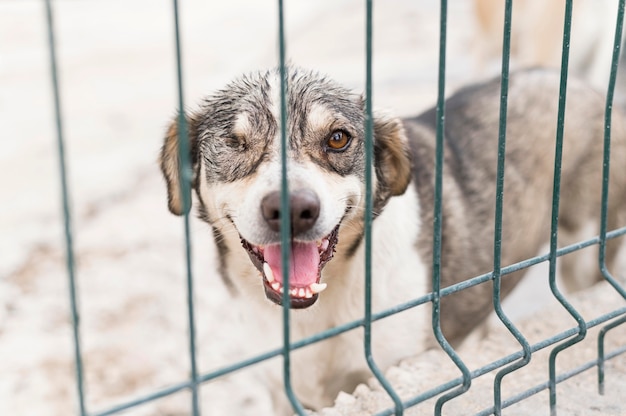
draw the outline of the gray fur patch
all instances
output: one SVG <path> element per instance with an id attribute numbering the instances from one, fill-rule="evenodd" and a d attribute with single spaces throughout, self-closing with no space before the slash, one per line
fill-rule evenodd
<path id="1" fill-rule="evenodd" d="M 271 154 L 279 144 L 280 121 L 273 110 L 280 107 L 280 103 L 272 102 L 272 98 L 280 95 L 271 89 L 279 86 L 277 70 L 254 73 L 241 77 L 206 99 L 197 112 L 198 124 L 199 151 L 205 163 L 205 174 L 209 183 L 222 182 L 231 182 L 242 179 L 254 173 L 259 165 Z M 287 83 L 287 106 L 288 118 L 287 131 L 289 157 L 294 160 L 309 159 L 325 169 L 343 176 L 354 175 L 362 178 L 364 173 L 363 126 L 364 120 L 362 103 L 360 97 L 330 80 L 313 72 L 288 68 Z M 326 145 L 329 136 L 336 130 L 346 131 L 352 138 L 350 145 L 342 152 L 330 151 Z M 312 110 L 320 107 L 326 110 L 321 112 L 325 115 L 324 119 L 312 124 L 309 119 Z"/>

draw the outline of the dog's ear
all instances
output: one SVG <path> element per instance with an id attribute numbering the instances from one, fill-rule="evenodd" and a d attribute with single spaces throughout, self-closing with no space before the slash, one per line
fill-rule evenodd
<path id="1" fill-rule="evenodd" d="M 167 183 L 168 197 L 168 205 L 169 209 L 173 214 L 182 215 L 186 212 L 182 192 L 182 180 L 190 180 L 181 178 L 181 174 L 180 170 L 181 160 L 179 153 L 180 127 L 180 118 L 177 116 L 169 125 L 159 159 L 161 170 Z M 197 116 L 193 115 L 185 117 L 187 129 L 187 135 L 189 143 L 189 161 L 191 169 L 190 175 L 191 179 L 191 188 L 195 188 L 198 172 L 198 153 L 197 143 L 198 141 Z M 188 212 L 191 205 L 191 200 L 186 207 Z"/>
<path id="2" fill-rule="evenodd" d="M 374 149 L 375 165 L 377 180 L 376 199 L 379 205 L 384 205 L 391 196 L 395 196 L 403 194 L 406 190 L 411 179 L 411 161 L 407 137 L 401 120 L 383 115 L 376 115 L 374 118 Z"/>

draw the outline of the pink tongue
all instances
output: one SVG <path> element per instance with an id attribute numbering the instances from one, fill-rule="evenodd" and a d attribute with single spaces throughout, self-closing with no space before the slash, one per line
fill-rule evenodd
<path id="1" fill-rule="evenodd" d="M 307 287 L 311 284 L 317 282 L 320 259 L 319 251 L 315 242 L 307 243 L 295 242 L 292 245 L 292 249 L 290 267 L 290 286 L 295 287 Z M 282 283 L 283 281 L 281 261 L 281 244 L 272 245 L 266 246 L 264 250 L 264 258 L 271 268 L 275 279 Z"/>

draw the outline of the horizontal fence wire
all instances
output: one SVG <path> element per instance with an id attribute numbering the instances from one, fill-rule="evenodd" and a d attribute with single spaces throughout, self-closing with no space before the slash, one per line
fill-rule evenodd
<path id="1" fill-rule="evenodd" d="M 380 412 L 376 416 L 401 415 L 405 409 L 436 397 L 435 414 L 440 414 L 444 403 L 468 390 L 473 379 L 499 369 L 494 386 L 494 404 L 477 415 L 500 414 L 501 410 L 546 389 L 550 391 L 551 413 L 556 413 L 556 385 L 597 365 L 600 393 L 604 388 L 604 362 L 626 352 L 626 345 L 605 355 L 603 342 L 608 331 L 626 322 L 626 306 L 586 321 L 557 289 L 555 281 L 556 262 L 559 257 L 595 245 L 600 247 L 599 263 L 606 280 L 626 299 L 626 290 L 607 272 L 604 258 L 607 241 L 626 235 L 626 226 L 612 231 L 607 230 L 607 208 L 610 149 L 610 119 L 622 30 L 625 0 L 620 0 L 615 36 L 615 46 L 607 97 L 601 229 L 599 236 L 557 249 L 557 234 L 561 154 L 567 80 L 567 68 L 573 1 L 567 0 L 564 27 L 561 81 L 555 164 L 551 242 L 549 252 L 502 268 L 500 263 L 501 223 L 496 222 L 494 237 L 494 271 L 475 277 L 445 288 L 440 287 L 443 142 L 445 127 L 445 72 L 447 13 L 447 0 L 441 0 L 437 113 L 434 232 L 433 241 L 433 291 L 410 301 L 375 313 L 371 309 L 371 250 L 373 137 L 372 116 L 372 22 L 373 0 L 366 0 L 366 127 L 366 215 L 365 219 L 366 273 L 365 313 L 363 318 L 318 333 L 310 337 L 292 342 L 289 333 L 289 215 L 282 215 L 281 222 L 282 264 L 285 287 L 283 298 L 283 347 L 249 358 L 202 375 L 198 371 L 196 361 L 193 277 L 189 223 L 189 211 L 191 207 L 191 170 L 189 158 L 188 128 L 184 110 L 183 77 L 178 0 L 173 0 L 178 96 L 179 152 L 184 214 L 189 340 L 190 379 L 96 413 L 87 413 L 80 337 L 79 312 L 73 248 L 69 191 L 65 158 L 61 103 L 54 35 L 52 0 L 45 0 L 46 15 L 62 194 L 63 215 L 65 231 L 66 265 L 68 273 L 77 391 L 80 415 L 104 416 L 113 414 L 187 390 L 191 391 L 192 415 L 200 416 L 199 385 L 275 357 L 282 356 L 285 393 L 298 415 L 306 414 L 291 387 L 290 363 L 291 351 L 313 344 L 361 327 L 365 329 L 364 348 L 368 365 L 394 404 L 393 408 Z M 371 353 L 371 327 L 374 322 L 425 304 L 433 303 L 432 325 L 437 341 L 459 369 L 463 375 L 406 400 L 401 400 L 375 363 Z M 494 280 L 494 306 L 499 317 L 520 343 L 522 349 L 477 369 L 470 371 L 440 332 L 440 299 L 490 280 Z M 579 324 L 532 345 L 528 343 L 501 310 L 499 287 L 501 279 L 512 273 L 548 261 L 550 284 L 554 295 Z M 526 364 L 533 353 L 551 346 L 549 380 L 505 400 L 501 399 L 500 384 L 503 376 Z M 281 119 L 282 169 L 281 211 L 290 212 L 287 179 L 287 91 L 283 0 L 278 0 L 279 27 L 278 34 L 281 87 Z M 504 159 L 506 120 L 506 99 L 512 1 L 506 0 L 503 50 L 496 214 L 501 215 L 504 181 Z M 598 337 L 598 358 L 574 369 L 557 375 L 555 369 L 556 354 L 584 338 L 587 329 L 605 324 Z"/>
<path id="2" fill-rule="evenodd" d="M 237 362 L 199 376 L 198 383 L 205 383 L 282 355 L 284 351 L 282 347 Z M 293 351 L 323 341 L 364 326 L 366 319 L 359 319 L 334 327 L 311 336 L 291 343 L 289 348 Z M 177 392 L 190 386 L 189 382 L 181 382 L 152 394 L 118 405 L 114 413 L 107 410 L 92 414 L 94 416 L 103 416 L 115 413 Z M 415 299 L 372 314 L 371 321 L 375 322 L 433 301 L 433 293 L 429 293 Z M 466 289 L 486 282 L 491 279 L 492 273 L 487 273 L 441 289 L 441 297 L 445 297 Z M 458 378 L 435 388 L 413 399 L 403 401 L 404 408 L 410 407 L 435 396 L 446 390 L 461 384 L 462 378 Z M 550 254 L 544 254 L 502 268 L 502 275 L 505 276 L 547 261 Z M 524 353 L 518 352 L 502 358 L 471 373 L 472 379 L 520 359 Z M 576 328 L 572 328 L 531 346 L 531 352 L 535 352 L 561 341 L 577 333 Z M 557 256 L 563 256 L 600 243 L 600 238 L 596 237 L 567 246 L 557 250 Z M 623 307 L 586 322 L 588 328 L 594 327 L 626 313 L 626 307 Z M 607 233 L 608 241 L 626 235 L 626 226 Z"/>
<path id="3" fill-rule="evenodd" d="M 440 385 L 417 396 L 403 402 L 406 408 L 415 406 L 446 391 L 463 384 L 464 379 L 460 377 Z M 515 361 L 523 357 L 523 351 L 519 351 L 470 372 L 471 379 L 474 379 Z M 562 332 L 550 338 L 530 346 L 531 353 L 535 353 L 556 343 L 566 339 L 578 333 L 576 327 L 572 329 Z M 626 307 L 624 307 L 587 322 L 586 321 L 587 328 L 592 328 L 618 316 L 626 314 Z M 523 393 L 524 397 L 520 398 L 514 402 L 520 401 L 525 397 L 529 397 L 539 391 L 544 390 L 548 387 L 549 382 L 545 382 L 539 390 L 535 388 L 530 389 Z M 613 358 L 625 352 L 626 352 L 626 345 L 612 352 L 605 357 Z M 588 369 L 597 364 L 597 359 L 584 365 L 584 369 L 579 370 L 576 374 Z M 390 416 L 394 413 L 390 409 L 378 413 L 374 416 Z M 502 402 L 502 407 L 504 408 L 514 404 L 513 399 L 509 399 Z M 564 378 L 562 375 L 556 378 L 556 382 L 559 383 L 570 377 Z"/>
<path id="4" fill-rule="evenodd" d="M 507 399 L 502 402 L 502 407 L 505 408 L 520 402 L 536 394 L 549 388 L 550 381 L 545 382 L 535 386 Z M 555 379 L 557 384 L 567 380 L 588 370 L 598 365 L 600 360 L 596 359 L 581 365 L 571 370 L 557 375 Z M 622 354 L 626 353 L 626 346 L 623 346 L 614 350 L 605 357 L 605 359 L 612 359 Z M 493 408 L 488 408 L 476 414 L 475 416 L 487 416 L 493 414 L 494 410 Z"/>
<path id="5" fill-rule="evenodd" d="M 205 383 L 276 357 L 283 353 L 283 348 L 278 348 L 205 374 L 198 377 L 199 383 Z M 358 328 L 364 325 L 364 319 L 357 320 L 322 331 L 310 337 L 294 342 L 290 346 L 291 350 L 296 350 Z M 157 392 L 117 406 L 111 410 L 94 413 L 93 416 L 106 416 L 177 392 L 190 386 L 190 382 L 183 382 L 161 390 Z M 432 301 L 433 297 L 432 292 L 408 302 L 372 314 L 372 322 L 386 318 Z M 404 407 L 410 407 L 435 396 L 462 383 L 462 379 L 458 378 L 436 387 L 412 399 L 403 402 Z M 444 297 L 488 281 L 491 277 L 491 273 L 487 273 L 442 289 L 440 296 Z M 471 372 L 472 378 L 476 378 L 521 358 L 524 354 L 520 351 L 493 362 Z M 502 268 L 502 275 L 505 276 L 514 272 L 548 261 L 549 253 Z M 577 333 L 575 327 L 530 346 L 532 353 L 544 349 Z M 626 306 L 585 322 L 589 329 L 618 317 L 626 314 Z M 563 256 L 588 247 L 599 244 L 599 236 L 557 250 L 557 256 Z M 607 239 L 614 239 L 626 235 L 626 226 L 607 233 Z M 390 415 L 394 413 L 381 413 Z"/>
<path id="6" fill-rule="evenodd" d="M 191 389 L 193 385 L 192 381 L 188 380 L 168 387 L 127 402 L 112 407 L 105 410 L 89 414 L 92 416 L 107 416 L 117 414 L 130 409 L 170 396 L 184 390 Z"/>
<path id="7" fill-rule="evenodd" d="M 191 386 L 190 381 L 185 381 L 118 405 L 98 412 L 90 413 L 91 416 L 108 416 L 174 394 Z M 280 348 L 268 352 L 209 373 L 199 377 L 199 383 L 208 382 L 281 355 L 284 349 Z M 349 329 L 344 325 L 320 333 L 315 336 L 291 344 L 291 350 L 295 350 L 362 326 L 364 321 L 360 320 L 349 324 Z M 413 398 L 403 401 L 403 407 L 409 408 L 438 395 L 461 384 L 464 380 L 460 377 L 437 386 Z M 523 356 L 523 351 L 518 351 L 470 372 L 470 377 L 474 379 L 518 360 Z M 534 353 L 548 347 L 577 333 L 576 328 L 571 328 L 535 344 L 531 345 L 531 352 Z M 626 316 L 626 306 L 585 322 L 589 329 L 605 323 L 620 316 Z M 394 414 L 395 408 L 380 413 L 376 416 L 390 416 Z M 614 358 L 613 352 L 606 355 L 605 360 Z M 376 313 L 371 320 L 376 321 Z M 505 408 L 506 399 L 502 404 Z"/>

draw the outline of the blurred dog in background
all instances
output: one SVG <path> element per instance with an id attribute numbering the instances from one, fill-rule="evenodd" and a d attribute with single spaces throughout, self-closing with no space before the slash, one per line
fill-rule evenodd
<path id="1" fill-rule="evenodd" d="M 585 79 L 594 87 L 602 91 L 606 91 L 610 72 L 618 7 L 618 0 L 576 0 L 573 4 L 572 13 L 571 40 L 569 64 L 570 73 Z M 511 62 L 516 67 L 541 67 L 560 68 L 561 61 L 566 0 L 513 0 L 511 39 Z M 499 67 L 502 48 L 505 0 L 474 0 L 473 5 L 476 27 L 476 37 L 475 44 L 479 70 L 483 71 Z"/>

